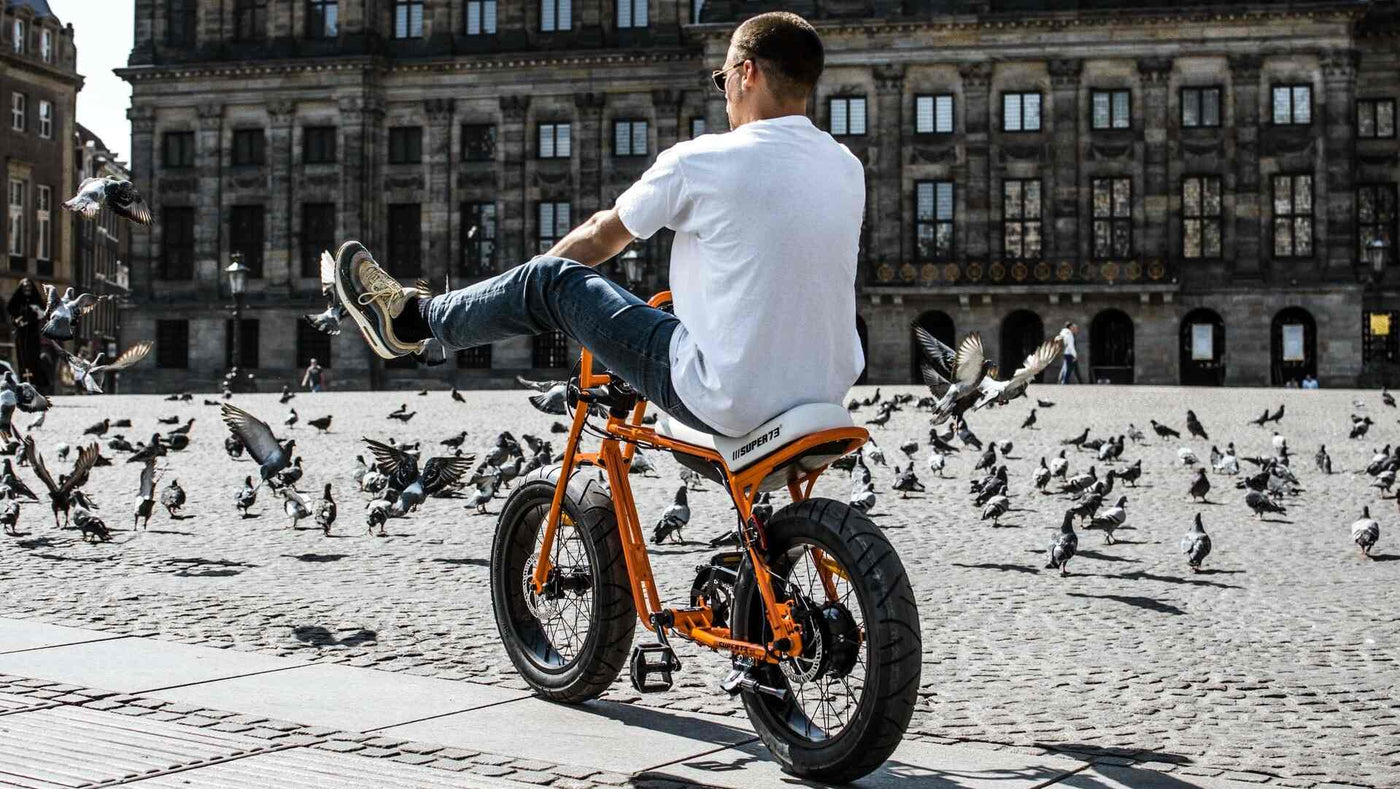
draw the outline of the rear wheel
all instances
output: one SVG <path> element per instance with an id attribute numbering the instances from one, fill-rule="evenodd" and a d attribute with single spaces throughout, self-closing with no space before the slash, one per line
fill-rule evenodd
<path id="1" fill-rule="evenodd" d="M 766 525 L 769 567 L 777 600 L 790 600 L 795 620 L 802 625 L 803 655 L 755 669 L 760 684 L 789 691 L 783 701 L 764 693 L 743 691 L 743 702 L 763 742 L 784 768 L 802 778 L 836 783 L 852 781 L 878 768 L 897 747 L 909 723 L 917 697 L 921 667 L 921 637 L 917 610 L 908 578 L 896 551 L 869 518 L 840 501 L 813 498 L 778 510 Z M 753 574 L 746 561 L 735 590 L 734 635 L 741 640 L 766 643 L 773 638 Z M 828 590 L 818 566 L 828 568 L 833 589 Z"/>
<path id="2" fill-rule="evenodd" d="M 609 491 L 595 474 L 575 474 L 569 481 L 551 554 L 551 570 L 543 592 L 537 594 L 531 582 L 543 540 L 543 528 L 561 469 L 555 466 L 528 474 L 513 491 L 500 515 L 491 558 L 491 590 L 497 625 L 510 658 L 528 685 L 554 701 L 576 703 L 598 697 L 616 678 L 627 660 L 637 617 Z"/>

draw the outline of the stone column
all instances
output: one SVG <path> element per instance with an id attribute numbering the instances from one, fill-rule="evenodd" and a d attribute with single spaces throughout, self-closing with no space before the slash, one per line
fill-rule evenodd
<path id="1" fill-rule="evenodd" d="M 505 270 L 524 262 L 534 256 L 534 249 L 525 237 L 527 224 L 525 220 L 529 207 L 524 183 L 526 162 L 526 133 L 525 124 L 530 99 L 528 95 L 501 96 L 499 101 L 502 113 L 502 121 L 498 143 L 502 153 L 503 170 L 501 180 L 498 238 L 500 269 Z"/>
<path id="2" fill-rule="evenodd" d="M 679 45 L 681 38 L 681 26 L 689 22 L 689 18 L 683 18 L 689 11 L 689 3 L 661 0 L 657 2 L 652 2 L 649 7 L 650 41 L 657 46 Z"/>
<path id="3" fill-rule="evenodd" d="M 963 81 L 965 113 L 965 177 L 960 180 L 965 186 L 958 208 L 962 220 L 956 230 L 961 249 L 954 252 L 962 260 L 987 260 L 989 235 L 988 222 L 990 202 L 990 148 L 992 116 L 990 112 L 990 88 L 994 67 L 989 61 L 964 64 L 959 70 Z"/>
<path id="4" fill-rule="evenodd" d="M 218 298 L 220 287 L 221 254 L 226 245 L 223 240 L 227 220 L 222 214 L 221 186 L 222 164 L 222 104 L 206 103 L 198 106 L 198 128 L 196 144 L 196 171 L 198 186 L 194 272 L 198 289 L 212 298 Z"/>
<path id="5" fill-rule="evenodd" d="M 655 144 L 651 158 L 679 142 L 681 123 L 680 115 L 685 92 L 675 89 L 660 89 L 652 91 L 655 122 Z"/>
<path id="6" fill-rule="evenodd" d="M 128 261 L 131 295 L 135 300 L 150 300 L 157 261 L 155 257 L 161 224 L 161 209 L 163 201 L 155 186 L 155 108 L 151 106 L 134 106 L 127 111 L 131 126 L 131 147 L 132 178 L 149 201 L 154 221 L 152 231 L 130 233 L 130 257 Z"/>
<path id="7" fill-rule="evenodd" d="M 265 210 L 266 242 L 264 256 L 264 279 L 267 288 L 275 292 L 292 293 L 296 291 L 296 281 L 299 277 L 301 262 L 293 241 L 296 236 L 293 224 L 296 213 L 293 209 L 292 146 L 293 124 L 296 106 L 293 101 L 272 101 L 267 106 L 269 121 L 267 148 L 270 190 Z"/>
<path id="8" fill-rule="evenodd" d="M 1234 158 L 1235 166 L 1233 193 L 1234 201 L 1233 213 L 1235 218 L 1234 250 L 1223 250 L 1233 264 L 1233 275 L 1236 280 L 1257 280 L 1262 277 L 1261 258 L 1261 202 L 1258 141 L 1260 123 L 1260 73 L 1263 57 L 1255 52 L 1228 56 L 1231 75 L 1231 92 L 1234 98 Z"/>
<path id="9" fill-rule="evenodd" d="M 455 111 L 455 100 L 450 98 L 438 98 L 425 101 L 425 110 L 429 120 L 425 145 L 426 184 L 427 203 L 424 207 L 423 221 L 427 231 L 428 253 L 424 263 L 423 274 L 436 288 L 444 275 L 453 270 L 452 214 L 455 202 L 452 198 L 452 153 L 451 146 L 453 122 Z"/>
<path id="10" fill-rule="evenodd" d="M 349 230 L 354 228 L 359 235 L 358 239 L 373 251 L 373 214 L 368 211 L 365 199 L 365 182 L 369 175 L 365 167 L 365 121 L 367 114 L 363 96 L 341 97 L 338 102 L 340 122 L 337 157 L 339 162 L 341 189 L 341 203 L 338 207 L 341 218 L 341 226 Z"/>
<path id="11" fill-rule="evenodd" d="M 1044 213 L 1042 241 L 1043 257 L 1048 261 L 1077 263 L 1079 256 L 1080 223 L 1079 218 L 1079 87 L 1083 64 L 1080 59 L 1057 59 L 1049 62 L 1048 68 L 1051 80 L 1053 116 L 1050 171 L 1042 186 L 1042 209 Z"/>
<path id="12" fill-rule="evenodd" d="M 1361 263 L 1356 239 L 1355 134 L 1352 108 L 1356 89 L 1356 74 L 1361 54 L 1353 49 L 1324 51 L 1319 59 L 1323 77 L 1323 95 L 1325 103 L 1318 107 L 1324 112 L 1323 127 L 1322 196 L 1325 200 L 1325 207 L 1319 200 L 1317 213 L 1324 214 L 1325 220 L 1317 230 L 1316 238 L 1325 240 L 1325 249 L 1319 251 L 1325 256 L 1324 274 L 1327 278 L 1354 281 L 1352 269 Z"/>
<path id="13" fill-rule="evenodd" d="M 875 149 L 871 153 L 874 183 L 868 184 L 866 224 L 871 231 L 869 235 L 872 248 L 865 250 L 864 259 L 868 268 L 888 260 L 896 266 L 914 257 L 903 248 L 908 235 L 902 212 L 902 183 L 905 122 L 903 116 L 904 83 L 906 68 L 901 64 L 881 64 L 874 67 L 876 102 L 874 121 L 878 136 Z"/>
<path id="14" fill-rule="evenodd" d="M 1149 57 L 1139 59 L 1137 64 L 1142 92 L 1142 111 L 1141 116 L 1143 148 L 1143 219 L 1142 230 L 1135 245 L 1137 255 L 1145 260 L 1158 259 L 1165 261 L 1169 258 L 1168 234 L 1169 208 L 1167 126 L 1168 122 L 1169 82 L 1174 63 L 1170 57 Z"/>
<path id="15" fill-rule="evenodd" d="M 575 214 L 572 218 L 576 225 L 599 209 L 603 199 L 602 158 L 606 155 L 609 130 L 602 130 L 602 113 L 607 94 L 598 92 L 576 93 L 574 99 L 577 110 L 577 133 L 574 139 L 579 161 L 578 203 L 574 208 Z"/>

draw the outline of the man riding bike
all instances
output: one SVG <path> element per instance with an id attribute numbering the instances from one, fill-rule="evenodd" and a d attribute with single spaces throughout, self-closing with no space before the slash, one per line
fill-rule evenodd
<path id="1" fill-rule="evenodd" d="M 816 29 L 796 14 L 773 11 L 746 20 L 733 33 L 725 64 L 713 74 L 715 86 L 725 94 L 730 133 L 705 135 L 672 146 L 608 209 L 596 213 L 543 254 L 496 277 L 429 299 L 385 273 L 358 242 L 343 244 L 336 260 L 336 293 L 376 353 L 386 359 L 420 351 L 431 337 L 455 350 L 558 329 L 594 353 L 601 363 L 678 422 L 711 435 L 739 436 L 802 403 L 839 403 L 864 368 L 855 324 L 855 275 L 865 193 L 863 166 L 857 157 L 806 118 L 805 108 L 824 66 L 824 50 Z M 654 308 L 591 268 L 619 254 L 634 239 L 647 239 L 664 226 L 675 230 L 669 272 L 675 315 Z"/>

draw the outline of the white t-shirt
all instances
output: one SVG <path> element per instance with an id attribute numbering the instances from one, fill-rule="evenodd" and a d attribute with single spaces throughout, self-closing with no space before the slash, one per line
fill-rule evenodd
<path id="1" fill-rule="evenodd" d="M 741 436 L 797 404 L 840 402 L 865 366 L 856 329 L 855 284 L 860 230 L 865 202 L 864 172 L 859 159 L 803 115 L 753 121 L 727 133 L 703 135 L 664 150 L 646 173 L 615 202 L 622 223 L 636 238 L 647 239 L 664 226 L 675 230 L 669 272 L 675 313 L 682 323 L 672 337 L 670 355 L 672 383 L 681 400 L 694 415 L 727 436 Z"/>
<path id="2" fill-rule="evenodd" d="M 1062 356 L 1078 357 L 1075 349 L 1074 334 L 1067 326 L 1060 331 L 1058 336 L 1063 342 Z"/>

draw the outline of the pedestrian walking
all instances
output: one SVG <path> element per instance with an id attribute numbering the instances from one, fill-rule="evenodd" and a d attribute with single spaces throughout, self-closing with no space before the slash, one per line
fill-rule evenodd
<path id="1" fill-rule="evenodd" d="M 312 392 L 321 392 L 323 387 L 324 375 L 324 368 L 319 364 L 317 359 L 313 357 L 305 371 L 301 384 L 303 386 L 309 386 Z"/>
<path id="2" fill-rule="evenodd" d="M 1058 336 L 1063 341 L 1063 364 L 1059 379 L 1059 384 L 1068 384 L 1071 373 L 1079 384 L 1083 382 L 1077 363 L 1077 354 L 1075 344 L 1075 337 L 1080 329 L 1074 321 L 1067 321 Z"/>

